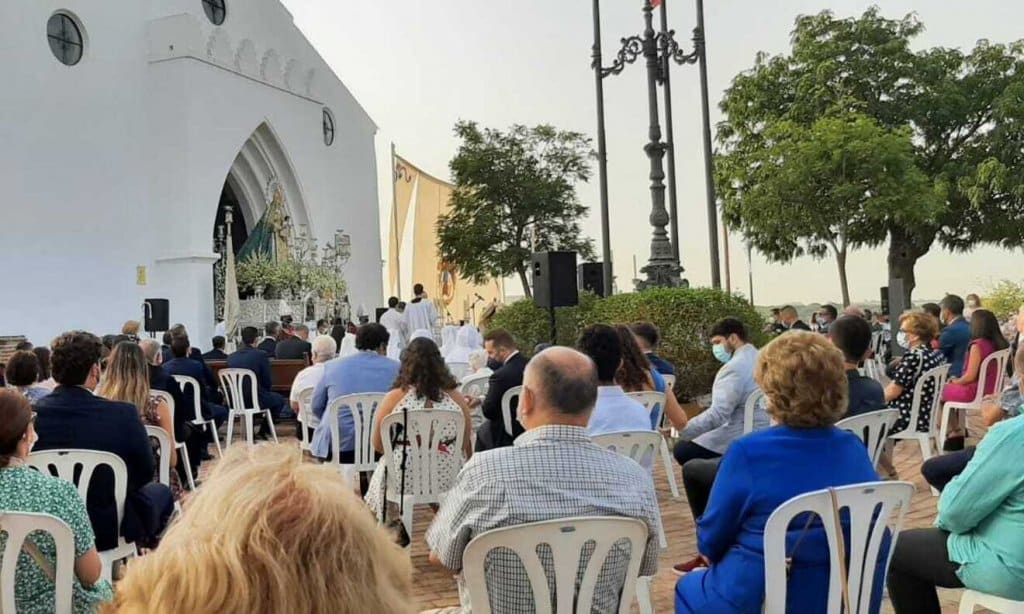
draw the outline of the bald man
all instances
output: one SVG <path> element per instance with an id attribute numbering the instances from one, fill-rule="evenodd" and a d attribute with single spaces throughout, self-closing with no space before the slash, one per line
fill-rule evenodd
<path id="1" fill-rule="evenodd" d="M 621 516 L 642 520 L 648 527 L 649 535 L 640 570 L 641 576 L 653 575 L 657 570 L 659 513 L 651 475 L 630 459 L 595 445 L 585 433 L 597 396 L 597 369 L 590 357 L 566 347 L 552 347 L 536 355 L 526 366 L 517 416 L 526 431 L 515 440 L 514 445 L 475 454 L 463 468 L 427 534 L 431 561 L 456 573 L 462 569 L 464 548 L 475 536 L 490 530 L 517 524 L 584 516 Z M 532 592 L 516 556 L 494 551 L 487 573 L 495 611 L 533 611 Z M 611 579 L 622 575 L 628 562 L 625 552 L 614 552 L 607 563 L 617 570 L 595 588 L 594 611 L 617 611 L 619 587 Z M 553 571 L 548 568 L 549 582 L 553 582 Z M 462 603 L 465 612 L 471 604 Z"/>

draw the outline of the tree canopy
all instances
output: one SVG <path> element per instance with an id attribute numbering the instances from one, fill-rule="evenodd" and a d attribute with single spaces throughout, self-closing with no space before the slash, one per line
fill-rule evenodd
<path id="1" fill-rule="evenodd" d="M 1024 244 L 1024 46 L 980 41 L 970 53 L 942 48 L 914 51 L 909 44 L 924 28 L 914 15 L 888 20 L 874 7 L 857 18 L 839 19 L 828 11 L 797 18 L 790 53 L 776 56 L 757 54 L 754 67 L 736 77 L 721 103 L 726 118 L 719 126 L 718 178 L 724 215 L 767 257 L 784 261 L 805 253 L 822 258 L 831 249 L 843 270 L 845 247 L 876 246 L 888 241 L 889 278 L 903 278 L 907 301 L 915 285 L 914 265 L 937 243 L 948 249 L 965 250 L 983 242 L 1014 246 Z"/>
<path id="2" fill-rule="evenodd" d="M 531 296 L 527 273 L 528 261 L 532 251 L 563 250 L 577 251 L 583 259 L 594 258 L 593 241 L 581 235 L 580 220 L 588 209 L 578 201 L 574 185 L 589 180 L 593 154 L 587 136 L 542 125 L 531 128 L 516 125 L 505 131 L 479 127 L 475 122 L 463 121 L 456 124 L 455 133 L 462 142 L 450 165 L 455 185 L 448 211 L 439 218 L 437 225 L 439 251 L 443 260 L 455 266 L 465 278 L 481 284 L 489 279 L 519 275 L 526 296 Z"/>

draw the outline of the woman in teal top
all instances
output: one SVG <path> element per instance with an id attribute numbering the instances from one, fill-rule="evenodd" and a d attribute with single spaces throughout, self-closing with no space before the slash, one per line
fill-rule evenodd
<path id="1" fill-rule="evenodd" d="M 99 606 L 113 598 L 112 588 L 107 581 L 100 581 L 102 564 L 95 546 L 94 535 L 85 506 L 74 484 L 40 473 L 24 464 L 37 437 L 32 424 L 35 416 L 28 401 L 18 393 L 0 389 L 0 511 L 50 514 L 70 526 L 74 536 L 75 554 L 73 597 L 73 611 L 77 614 L 95 612 Z M 54 612 L 54 584 L 23 547 L 17 563 L 15 592 L 16 608 L 19 614 L 41 614 Z M 56 564 L 56 547 L 49 533 L 38 532 L 30 535 L 30 539 L 52 566 Z M 0 539 L 0 552 L 6 546 L 6 536 Z"/>
<path id="2" fill-rule="evenodd" d="M 965 587 L 1014 600 L 1024 600 L 1024 473 L 1018 469 L 1024 454 L 1024 417 L 1018 417 L 994 425 L 981 442 L 966 469 L 946 486 L 939 501 L 936 528 L 905 531 L 900 534 L 893 557 L 889 577 L 889 591 L 896 613 L 940 613 L 936 586 L 951 588 Z"/>

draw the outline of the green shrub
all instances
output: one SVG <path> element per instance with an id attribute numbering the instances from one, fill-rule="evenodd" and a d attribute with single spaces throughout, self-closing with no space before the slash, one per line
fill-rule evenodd
<path id="1" fill-rule="evenodd" d="M 1024 305 L 1024 284 L 1014 282 L 1004 279 L 994 286 L 990 287 L 982 301 L 982 307 L 993 312 L 1000 321 L 1008 319 L 1016 314 L 1021 305 Z"/>
<path id="2" fill-rule="evenodd" d="M 597 299 L 592 295 L 584 294 L 578 307 L 556 309 L 558 344 L 573 346 L 582 328 L 593 323 L 626 324 L 643 320 L 652 322 L 661 329 L 662 338 L 659 355 L 674 364 L 677 370 L 676 392 L 685 400 L 710 392 L 715 374 L 721 365 L 714 359 L 708 344 L 707 331 L 719 319 L 730 316 L 742 320 L 751 332 L 753 342 L 760 347 L 767 339 L 763 332 L 765 322 L 762 316 L 742 298 L 728 295 L 721 291 L 702 289 L 656 289 L 638 293 L 615 295 L 605 299 Z M 531 300 L 522 300 L 501 310 L 494 318 L 491 328 L 500 327 L 509 330 L 527 352 L 537 343 L 549 340 L 548 311 L 536 307 Z"/>

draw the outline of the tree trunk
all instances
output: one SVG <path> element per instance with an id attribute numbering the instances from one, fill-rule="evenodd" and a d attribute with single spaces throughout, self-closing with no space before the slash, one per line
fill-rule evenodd
<path id="1" fill-rule="evenodd" d="M 904 304 L 910 306 L 912 293 L 916 285 L 916 281 L 914 269 L 918 260 L 928 252 L 934 239 L 930 238 L 923 244 L 918 241 L 916 237 L 900 228 L 890 228 L 890 242 L 887 260 L 889 279 L 902 279 L 904 292 L 903 296 Z"/>
<path id="2" fill-rule="evenodd" d="M 847 251 L 845 247 L 841 250 L 836 250 L 836 260 L 838 268 L 840 284 L 841 286 L 842 302 L 844 309 L 850 305 L 850 300 L 846 267 L 847 259 Z"/>
<path id="3" fill-rule="evenodd" d="M 529 281 L 527 275 L 527 270 L 524 264 L 517 267 L 517 272 L 521 281 L 525 298 L 532 298 L 532 293 L 530 288 Z"/>

